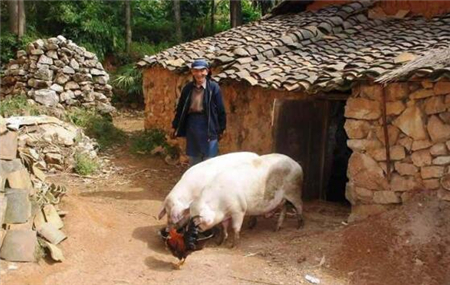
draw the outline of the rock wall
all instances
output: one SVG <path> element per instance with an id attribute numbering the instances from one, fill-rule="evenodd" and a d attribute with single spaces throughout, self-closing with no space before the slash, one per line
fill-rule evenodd
<path id="1" fill-rule="evenodd" d="M 345 129 L 349 137 L 348 145 L 353 151 L 349 164 L 348 173 L 349 183 L 347 184 L 346 195 L 356 211 L 365 214 L 382 210 L 379 205 L 399 204 L 407 199 L 411 190 L 416 189 L 434 190 L 443 200 L 450 200 L 450 81 L 441 81 L 434 83 L 426 80 L 421 82 L 412 82 L 392 83 L 385 86 L 374 84 L 362 84 L 354 88 L 352 96 L 348 99 L 345 111 L 346 120 Z M 391 181 L 387 179 L 387 164 L 382 114 L 382 99 L 385 91 L 386 101 L 387 126 L 390 155 Z"/>
<path id="2" fill-rule="evenodd" d="M 47 248 L 52 259 L 56 261 L 64 261 L 64 256 L 58 244 L 68 237 L 60 230 L 65 225 L 61 218 L 67 214 L 59 209 L 59 203 L 68 190 L 63 186 L 56 185 L 48 181 L 43 171 L 45 169 L 39 160 L 39 150 L 45 145 L 54 149 L 63 137 L 65 143 L 72 143 L 67 136 L 59 137 L 49 133 L 41 135 L 42 141 L 26 139 L 26 144 L 23 138 L 24 132 L 39 136 L 38 128 L 47 127 L 61 127 L 60 125 L 52 126 L 60 121 L 50 117 L 13 117 L 6 119 L 0 118 L 0 258 L 10 262 L 36 262 L 38 257 L 36 254 L 38 247 Z M 56 154 L 48 152 L 47 154 Z"/>
<path id="3" fill-rule="evenodd" d="M 112 95 L 112 86 L 108 84 L 109 76 L 95 54 L 88 51 L 61 36 L 44 40 L 40 39 L 28 44 L 27 50 L 18 50 L 16 59 L 9 61 L 1 81 L 0 99 L 10 95 L 25 94 L 30 98 L 43 105 L 51 107 L 79 106 L 90 107 L 95 107 L 100 111 L 106 113 L 114 111 L 109 99 Z"/>
<path id="4" fill-rule="evenodd" d="M 305 98 L 305 93 L 285 92 L 264 89 L 259 87 L 252 87 L 246 83 L 233 81 L 221 84 L 221 88 L 227 115 L 227 129 L 224 137 L 220 144 L 220 152 L 225 153 L 233 151 L 253 151 L 262 154 L 272 152 L 272 122 L 274 99 L 280 99 Z M 145 101 L 145 128 L 162 128 L 168 133 L 172 132 L 171 124 L 178 98 L 185 83 L 192 79 L 189 74 L 177 74 L 160 67 L 152 67 L 144 71 L 143 86 Z M 184 140 L 179 139 L 172 142 L 179 145 L 184 152 Z"/>

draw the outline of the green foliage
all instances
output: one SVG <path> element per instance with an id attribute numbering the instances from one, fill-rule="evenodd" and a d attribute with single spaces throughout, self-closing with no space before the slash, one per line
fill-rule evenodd
<path id="1" fill-rule="evenodd" d="M 27 102 L 27 97 L 23 95 L 19 95 L 4 99 L 0 101 L 0 115 L 3 117 L 17 116 L 26 115 L 38 115 L 43 113 L 42 107 L 41 109 L 39 105 L 32 105 Z"/>
<path id="2" fill-rule="evenodd" d="M 112 81 L 112 85 L 117 88 L 125 90 L 129 95 L 134 93 L 141 94 L 142 92 L 142 72 L 138 69 L 132 64 L 124 66 L 120 68 Z"/>
<path id="3" fill-rule="evenodd" d="M 249 1 L 242 1 L 242 12 L 243 24 L 255 21 L 261 18 L 261 13 L 259 9 L 255 9 L 255 8 L 260 6 L 255 6 Z M 263 5 L 265 7 L 270 0 L 268 2 L 267 0 L 261 1 L 261 0 L 257 2 L 267 2 L 267 3 Z"/>
<path id="4" fill-rule="evenodd" d="M 87 154 L 82 153 L 84 154 L 77 153 L 76 155 L 75 153 L 75 172 L 79 174 L 84 176 L 93 174 L 99 170 L 100 166 L 97 160 L 92 158 Z"/>
<path id="5" fill-rule="evenodd" d="M 133 65 L 135 64 L 130 64 L 119 68 L 117 72 L 113 75 L 111 83 L 114 88 L 114 93 L 113 102 L 115 103 L 119 102 L 128 103 L 143 103 L 142 80 L 142 72 Z"/>
<path id="6" fill-rule="evenodd" d="M 131 145 L 130 149 L 132 153 L 139 154 L 144 154 L 151 153 L 155 148 L 160 147 L 164 149 L 166 153 L 173 157 L 178 156 L 178 149 L 172 146 L 167 143 L 166 135 L 164 131 L 159 129 L 150 129 L 131 137 Z"/>
<path id="7" fill-rule="evenodd" d="M 0 58 L 2 66 L 15 56 L 16 51 L 25 47 L 27 43 L 39 38 L 53 37 L 60 34 L 91 51 L 96 53 L 100 60 L 114 58 L 118 58 L 117 65 L 124 65 L 134 62 L 144 55 L 150 55 L 172 46 L 175 42 L 175 27 L 172 1 L 150 0 L 135 0 L 131 1 L 132 17 L 132 51 L 129 55 L 125 53 L 125 1 L 92 0 L 66 1 L 40 0 L 40 1 L 25 1 L 27 27 L 26 34 L 19 42 L 15 36 L 8 32 L 9 19 L 6 1 L 0 2 L 2 30 L 0 40 L 1 53 Z M 180 2 L 184 41 L 192 40 L 225 30 L 229 28 L 229 0 L 216 0 L 215 26 L 212 32 L 210 27 L 211 7 L 212 0 L 186 0 Z M 263 1 L 251 0 L 242 0 L 242 7 L 243 23 L 259 19 Z"/>
<path id="8" fill-rule="evenodd" d="M 13 34 L 6 29 L 1 29 L 0 40 L 0 51 L 1 49 L 0 58 L 0 66 L 3 66 L 8 63 L 10 59 L 16 58 L 16 52 L 21 49 L 26 49 L 26 45 L 30 42 L 35 40 L 39 38 L 39 36 L 33 27 L 29 27 L 26 34 L 19 40 L 16 35 Z"/>
<path id="9" fill-rule="evenodd" d="M 69 112 L 67 116 L 69 121 L 70 121 L 74 124 L 83 128 L 88 136 L 96 139 L 98 143 L 101 151 L 115 145 L 122 144 L 126 141 L 126 137 L 125 133 L 121 130 L 115 127 L 111 121 L 107 118 L 98 114 L 95 110 L 83 109 L 74 109 Z"/>

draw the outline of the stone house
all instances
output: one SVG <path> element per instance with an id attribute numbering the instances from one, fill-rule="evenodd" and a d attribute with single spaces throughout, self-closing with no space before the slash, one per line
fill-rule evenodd
<path id="1" fill-rule="evenodd" d="M 440 61 L 429 64 L 422 58 L 429 58 L 431 48 L 443 54 L 450 45 L 450 2 L 402 1 L 308 1 L 304 2 L 286 1 L 261 20 L 202 39 L 182 44 L 141 60 L 137 65 L 143 69 L 145 102 L 146 128 L 158 127 L 169 131 L 174 109 L 182 86 L 190 79 L 189 64 L 196 58 L 207 58 L 212 64 L 213 78 L 220 82 L 228 114 L 227 134 L 221 144 L 221 152 L 245 150 L 261 153 L 278 152 L 287 154 L 299 161 L 305 170 L 304 199 L 350 200 L 354 214 L 362 215 L 384 210 L 408 198 L 408 191 L 417 188 L 439 192 L 441 197 L 447 197 L 450 156 L 450 83 L 447 78 L 450 74 L 450 62 Z"/>

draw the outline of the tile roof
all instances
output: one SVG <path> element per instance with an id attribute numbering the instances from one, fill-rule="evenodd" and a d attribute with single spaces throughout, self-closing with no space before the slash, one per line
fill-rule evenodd
<path id="1" fill-rule="evenodd" d="M 365 78 L 376 78 L 386 74 L 434 48 L 450 48 L 450 14 L 440 16 L 428 20 L 422 17 L 373 19 L 368 17 L 371 1 L 359 1 L 339 6 L 332 6 L 316 11 L 306 11 L 301 13 L 280 15 L 248 24 L 205 38 L 175 46 L 153 56 L 146 57 L 137 63 L 138 67 L 162 66 L 167 69 L 180 72 L 187 71 L 191 62 L 197 58 L 205 58 L 210 61 L 217 72 L 214 77 L 217 80 L 231 80 L 246 81 L 252 85 L 289 91 L 302 90 L 312 93 L 319 91 L 338 90 L 347 90 L 353 81 Z M 445 70 L 450 74 L 449 67 L 439 66 Z M 430 67 L 429 73 L 434 73 L 433 67 Z"/>

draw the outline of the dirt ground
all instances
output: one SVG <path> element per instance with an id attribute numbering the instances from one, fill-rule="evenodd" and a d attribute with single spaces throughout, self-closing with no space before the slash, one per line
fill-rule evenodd
<path id="1" fill-rule="evenodd" d="M 341 285 L 351 284 L 358 285 L 403 285 L 441 285 L 450 284 L 450 275 L 448 271 L 450 264 L 450 205 L 435 200 L 434 196 L 419 194 L 405 206 L 362 222 L 347 225 L 345 221 L 349 214 L 349 207 L 318 201 L 305 203 L 305 227 L 299 230 L 295 229 L 296 220 L 293 215 L 289 215 L 281 231 L 273 233 L 276 218 L 259 220 L 255 230 L 243 229 L 239 247 L 234 249 L 210 243 L 205 249 L 190 255 L 181 270 L 174 269 L 173 263 L 177 261 L 165 248 L 157 233 L 164 223 L 156 218 L 163 200 L 186 168 L 167 165 L 162 159 L 148 156 L 134 156 L 123 146 L 109 151 L 103 155 L 113 164 L 112 170 L 96 177 L 83 178 L 70 174 L 59 174 L 49 178 L 71 189 L 59 207 L 68 211 L 63 230 L 69 238 L 61 244 L 66 260 L 59 264 L 45 259 L 33 264 L 13 263 L 19 268 L 12 270 L 7 268 L 12 264 L 1 261 L 0 284 L 31 284 L 35 285 L 74 284 L 308 284 L 305 274 L 320 279 L 320 284 Z M 129 132 L 139 131 L 143 127 L 142 118 L 134 116 L 120 116 L 115 122 L 117 126 Z"/>

